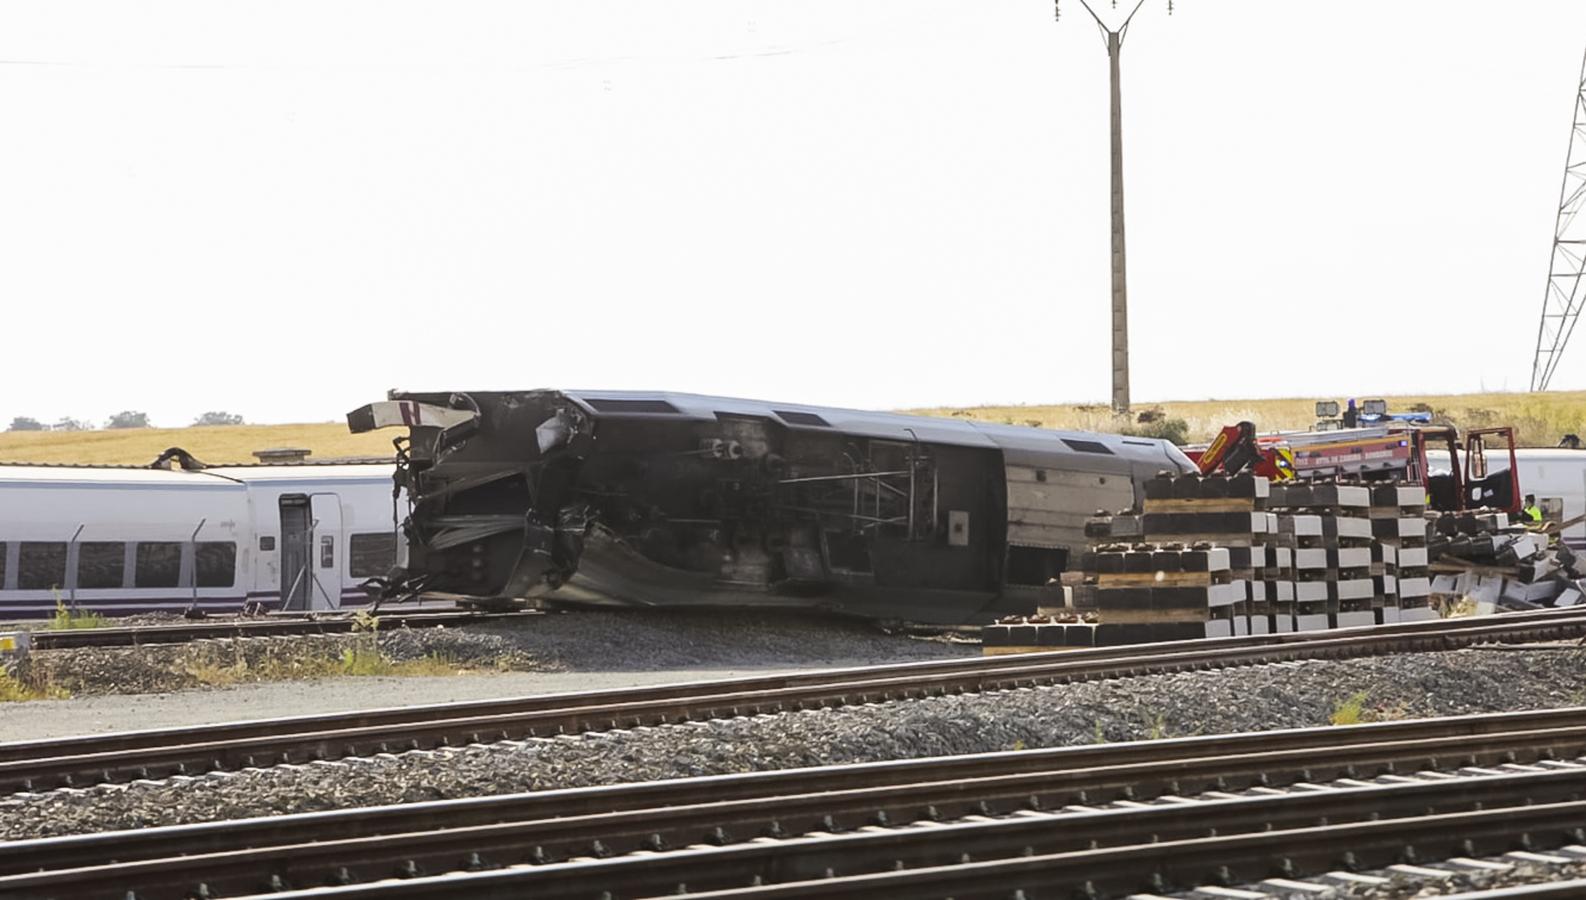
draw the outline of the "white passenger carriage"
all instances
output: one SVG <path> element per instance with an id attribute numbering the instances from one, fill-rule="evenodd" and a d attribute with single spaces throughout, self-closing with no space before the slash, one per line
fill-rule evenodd
<path id="1" fill-rule="evenodd" d="M 1534 495 L 1546 521 L 1561 523 L 1586 515 L 1586 450 L 1556 449 L 1516 449 L 1520 491 L 1522 495 Z M 1563 530 L 1561 537 L 1573 550 L 1586 550 L 1586 523 L 1578 522 Z M 1489 455 L 1487 462 L 1491 471 L 1500 471 L 1508 468 L 1506 453 Z"/>
<path id="2" fill-rule="evenodd" d="M 78 466 L 0 465 L 0 620 L 52 614 L 60 603 L 109 615 L 156 611 L 236 612 L 251 602 L 265 609 L 330 610 L 369 602 L 359 585 L 369 577 L 386 575 L 401 551 L 392 518 L 392 463 L 213 466 L 193 470 Z"/>
<path id="3" fill-rule="evenodd" d="M 1515 451 L 1521 497 L 1534 495 L 1546 521 L 1562 524 L 1586 515 L 1586 451 L 1562 448 L 1522 448 Z M 1561 540 L 1576 551 L 1586 550 L 1586 522 L 1576 521 L 1561 532 Z M 1505 471 L 1510 467 L 1507 452 L 1487 454 L 1486 461 L 1489 474 Z M 1428 465 L 1433 472 L 1449 470 L 1447 452 L 1427 451 Z"/>

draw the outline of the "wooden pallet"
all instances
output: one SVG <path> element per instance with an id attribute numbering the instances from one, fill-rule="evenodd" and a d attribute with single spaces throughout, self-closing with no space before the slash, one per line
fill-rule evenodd
<path id="1" fill-rule="evenodd" d="M 1254 512 L 1259 511 L 1254 498 L 1226 498 L 1145 499 L 1143 506 L 1143 513 L 1180 513 Z"/>
<path id="2" fill-rule="evenodd" d="M 1228 583 L 1228 569 L 1216 573 L 1203 571 L 1197 572 L 1106 573 L 1097 575 L 1097 586 L 1103 588 L 1111 586 L 1149 587 L 1156 586 L 1170 587 L 1179 586 L 1209 586 L 1215 583 Z M 1223 576 L 1221 581 L 1214 580 L 1213 575 Z"/>

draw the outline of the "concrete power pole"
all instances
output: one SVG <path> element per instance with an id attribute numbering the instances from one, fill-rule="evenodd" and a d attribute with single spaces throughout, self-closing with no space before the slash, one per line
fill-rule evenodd
<path id="1" fill-rule="evenodd" d="M 1139 0 L 1118 29 L 1109 28 L 1085 0 L 1080 1 L 1093 18 L 1105 39 L 1109 59 L 1110 79 L 1111 249 L 1111 341 L 1112 407 L 1115 412 L 1127 412 L 1131 406 L 1129 380 L 1126 254 L 1121 115 L 1120 59 L 1121 47 L 1130 22 L 1145 0 Z"/>

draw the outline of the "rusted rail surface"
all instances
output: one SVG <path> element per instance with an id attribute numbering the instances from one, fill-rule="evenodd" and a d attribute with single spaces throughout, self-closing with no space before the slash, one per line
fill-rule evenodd
<path id="1" fill-rule="evenodd" d="M 793 896 L 934 895 L 937 876 L 954 896 L 981 896 L 956 870 L 1008 866 L 1045 894 L 1051 885 L 1092 883 L 1101 895 L 1313 871 L 1315 865 L 1375 865 L 1402 838 L 1428 858 L 1446 843 L 1467 854 L 1502 842 L 1493 815 L 1532 816 L 1538 804 L 1586 812 L 1586 766 L 1573 761 L 1586 751 L 1586 708 L 955 757 L 669 781 L 18 842 L 0 848 L 0 895 L 156 897 L 214 896 L 342 882 L 407 879 L 292 896 L 523 896 L 547 897 L 634 896 L 717 889 Z M 1374 819 L 1402 820 L 1367 842 L 1336 840 L 1343 829 L 1377 827 Z M 1545 843 L 1563 818 L 1552 809 L 1530 837 Z M 1301 843 L 1274 856 L 1267 830 Z M 1179 854 L 1184 846 L 1205 846 L 1212 835 L 1232 849 Z M 1007 897 L 1024 882 L 999 882 L 997 896 Z M 1437 777 L 1395 774 L 1442 769 Z M 1430 820 L 1425 838 L 1412 822 Z M 1305 843 L 1327 831 L 1330 843 Z"/>
<path id="2" fill-rule="evenodd" d="M 1088 680 L 1305 659 L 1336 659 L 1401 652 L 1448 650 L 1482 643 L 1551 640 L 1586 637 L 1586 614 L 1475 618 L 1432 628 L 1359 629 L 1356 633 L 1325 632 L 1303 639 L 1258 643 L 1222 639 L 1129 647 L 1118 650 L 978 658 L 617 690 L 402 708 L 0 744 L 0 791 L 30 790 L 419 749 L 850 704 L 1067 683 Z"/>

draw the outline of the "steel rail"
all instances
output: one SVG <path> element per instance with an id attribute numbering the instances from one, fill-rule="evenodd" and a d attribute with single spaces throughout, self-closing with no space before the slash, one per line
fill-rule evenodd
<path id="1" fill-rule="evenodd" d="M 1478 778 L 1461 778 L 1130 808 L 1084 811 L 834 835 L 818 835 L 746 844 L 400 878 L 347 886 L 291 890 L 283 880 L 271 895 L 280 898 L 372 898 L 489 897 L 586 898 L 605 895 L 637 897 L 684 894 L 766 896 L 1011 896 L 1015 890 L 1040 891 L 1040 896 L 1105 895 L 1246 882 L 1326 868 L 1353 868 L 1506 851 L 1521 845 L 1549 845 L 1586 836 L 1586 772 L 1575 770 Z"/>
<path id="2" fill-rule="evenodd" d="M 140 898 L 231 893 L 273 886 L 315 884 L 554 860 L 823 831 L 849 831 L 886 823 L 1034 813 L 1063 807 L 1346 778 L 1368 778 L 1405 770 L 1577 757 L 1586 752 L 1586 708 L 1542 713 L 1509 714 L 1046 750 L 692 779 L 236 821 L 0 844 L 0 895 L 123 896 L 132 887 Z M 1491 785 L 1510 783 L 1490 776 L 1476 779 L 1461 797 L 1493 803 Z M 1586 766 L 1550 773 L 1586 789 Z M 1418 798 L 1433 789 L 1421 782 L 1423 790 L 1390 796 Z"/>
<path id="3" fill-rule="evenodd" d="M 34 650 L 48 650 L 86 647 L 114 647 L 177 643 L 195 640 L 289 635 L 346 633 L 357 630 L 359 623 L 351 617 L 329 618 L 273 617 L 264 619 L 182 623 L 166 625 L 126 626 L 64 630 L 30 630 L 30 639 Z M 507 612 L 471 612 L 387 612 L 377 615 L 384 627 L 446 627 L 487 621 L 537 618 L 544 614 L 537 611 Z M 1339 633 L 1356 629 L 1337 629 L 1329 632 L 1297 632 L 1213 639 L 1235 642 L 1242 645 L 1304 641 L 1320 633 Z M 1376 626 L 1377 630 L 1391 629 L 1411 632 L 1429 627 L 1445 627 L 1454 620 L 1428 620 Z M 1506 618 L 1530 618 L 1569 615 L 1571 610 L 1535 610 L 1505 614 Z M 1096 652 L 1096 648 L 1054 652 L 1085 653 Z M 1104 653 L 1122 648 L 1098 648 Z"/>
<path id="4" fill-rule="evenodd" d="M 570 697 L 590 703 L 674 699 L 721 690 L 746 691 L 843 682 L 894 674 L 948 675 L 1014 664 L 1033 664 L 1047 659 L 1077 663 L 1099 660 L 1116 660 L 1200 651 L 1219 652 L 1237 649 L 1347 640 L 1365 636 L 1423 636 L 1475 629 L 1490 629 L 1496 623 L 1515 628 L 1537 624 L 1557 624 L 1563 629 L 1580 626 L 1575 620 L 1586 620 L 1586 609 L 1534 611 L 1496 616 L 1424 621 L 1383 626 L 1245 637 L 1206 639 L 994 657 L 977 657 L 834 669 L 566 694 L 548 694 L 517 698 L 420 705 L 182 727 L 0 743 L 0 762 L 40 757 L 66 751 L 81 753 L 309 730 L 335 726 L 358 727 L 494 713 L 535 712 L 564 706 Z"/>
<path id="5" fill-rule="evenodd" d="M 1100 850 L 924 868 L 916 870 L 688 893 L 693 898 L 902 897 L 1008 898 L 1017 892 L 1046 897 L 1117 896 L 1139 891 L 1159 891 L 1287 878 L 1339 869 L 1366 869 L 1460 857 L 1496 855 L 1526 847 L 1539 849 L 1582 840 L 1581 822 L 1586 819 L 1586 802 L 1564 802 L 1331 825 L 1146 844 Z M 354 894 L 355 889 L 277 893 L 276 899 L 316 897 L 421 897 L 427 894 L 374 890 Z M 468 897 L 503 896 L 483 890 Z M 1539 888 L 1531 888 L 1527 896 L 1543 896 Z"/>
<path id="6" fill-rule="evenodd" d="M 1491 889 L 1442 895 L 1441 900 L 1496 900 L 1496 898 L 1578 898 L 1586 895 L 1586 879 L 1573 879 L 1546 883 L 1515 885 Z"/>
<path id="7" fill-rule="evenodd" d="M 120 647 L 180 643 L 203 639 L 249 638 L 291 635 L 338 634 L 357 631 L 363 624 L 351 617 L 334 618 L 280 618 L 140 626 L 93 628 L 57 631 L 39 630 L 29 633 L 33 650 L 49 650 L 88 647 Z M 535 617 L 538 613 L 415 612 L 411 613 L 382 613 L 377 616 L 381 628 L 452 627 L 495 620 Z"/>
<path id="8" fill-rule="evenodd" d="M 1586 616 L 1519 622 L 1497 617 L 1489 624 L 1411 633 L 1360 633 L 1271 646 L 1218 646 L 1151 654 L 1076 658 L 1063 653 L 975 659 L 975 665 L 954 669 L 933 663 L 656 687 L 578 695 L 549 695 L 504 701 L 384 710 L 0 745 L 0 790 L 12 791 L 210 771 L 541 736 L 889 700 L 1051 685 L 1079 681 L 1303 659 L 1336 659 L 1385 653 L 1446 650 L 1488 642 L 1524 642 L 1586 635 Z"/>
<path id="9" fill-rule="evenodd" d="M 1088 777 L 1124 766 L 1138 768 L 1125 782 L 1080 784 L 1072 790 L 1089 792 L 1088 801 L 1201 789 L 1238 789 L 1256 784 L 1349 777 L 1417 764 L 1434 767 L 1456 755 L 1473 765 L 1516 761 L 1552 749 L 1556 756 L 1568 755 L 1577 734 L 1586 726 L 1586 707 L 1223 735 L 1200 736 L 1118 744 L 1075 746 L 698 777 L 300 814 L 5 842 L 0 842 L 0 875 L 96 860 L 153 858 L 175 845 L 192 854 L 403 831 L 419 826 L 450 827 L 690 804 L 702 796 L 722 801 L 1031 773 L 1086 772 Z M 1301 753 L 1287 770 L 1256 769 L 1257 758 L 1275 765 L 1283 753 Z"/>

